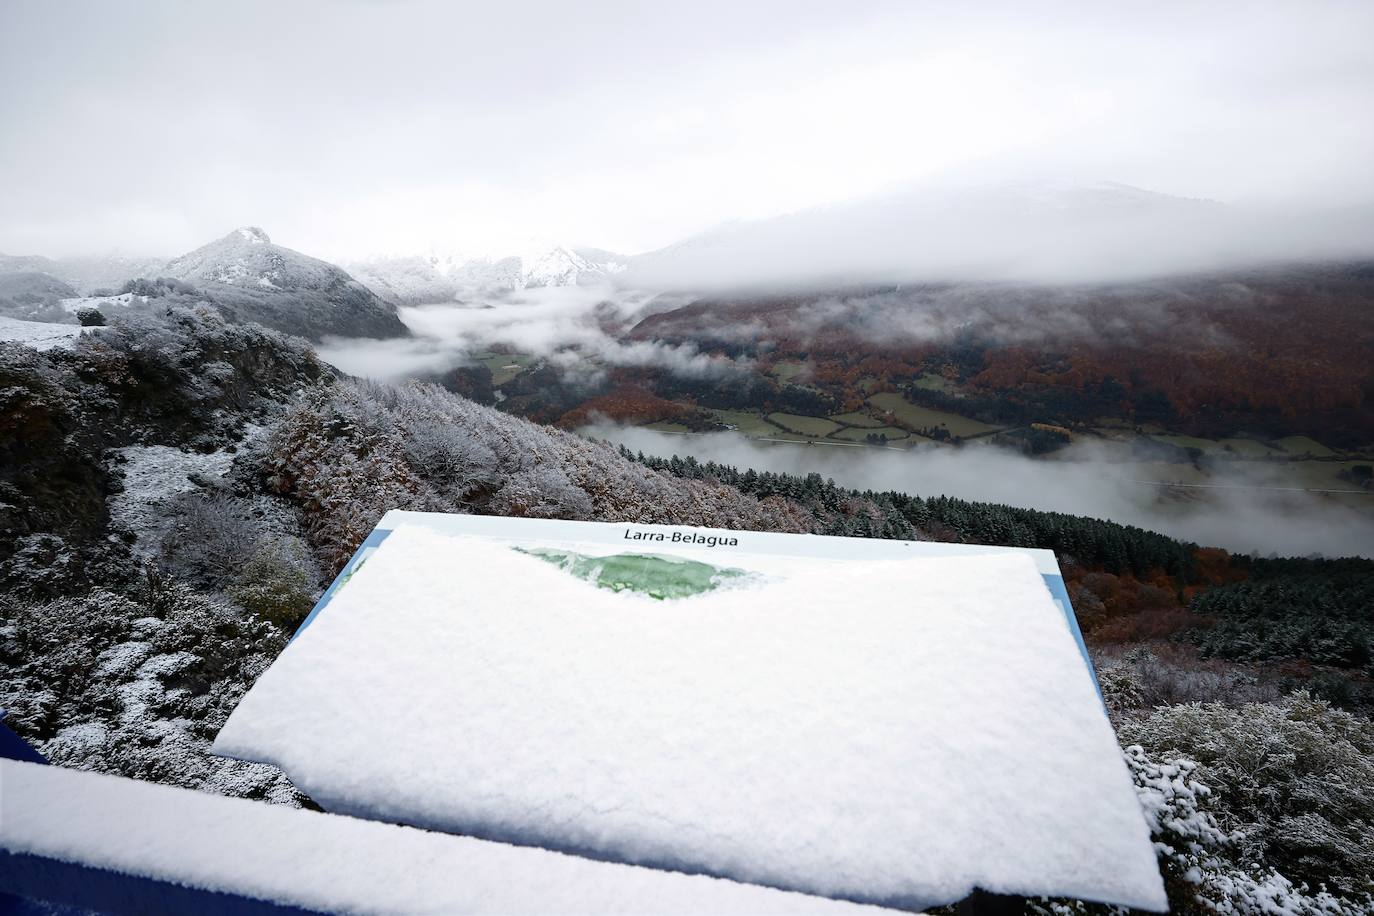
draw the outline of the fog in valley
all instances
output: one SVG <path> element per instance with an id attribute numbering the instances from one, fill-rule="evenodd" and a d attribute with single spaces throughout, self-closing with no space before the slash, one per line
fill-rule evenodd
<path id="1" fill-rule="evenodd" d="M 1134 465 L 1113 462 L 1090 444 L 1068 448 L 1053 460 L 1035 460 L 995 446 L 974 445 L 956 449 L 931 445 L 912 450 L 760 442 L 735 433 L 673 434 L 601 423 L 583 432 L 655 457 L 684 456 L 745 468 L 795 474 L 818 473 L 842 485 L 859 489 L 892 490 L 925 497 L 943 495 L 1100 518 L 1131 524 L 1201 544 L 1261 555 L 1374 556 L 1374 495 L 1356 490 L 1343 498 L 1296 492 L 1277 473 L 1222 471 L 1212 476 L 1206 489 L 1173 489 L 1138 481 Z"/>
<path id="2" fill-rule="evenodd" d="M 683 303 L 683 299 L 593 287 L 554 287 L 492 293 L 464 303 L 439 303 L 401 308 L 400 315 L 415 336 L 408 339 L 384 341 L 332 338 L 319 349 L 322 356 L 349 374 L 384 381 L 394 381 L 419 374 L 436 373 L 472 363 L 472 354 L 498 347 L 552 361 L 570 381 L 597 382 L 604 367 L 644 367 L 692 377 L 729 372 L 749 365 L 701 353 L 692 344 L 672 345 L 649 341 L 621 341 L 608 331 L 628 326 L 644 315 Z"/>
<path id="3" fill-rule="evenodd" d="M 1374 497 L 1351 486 L 1334 486 L 1345 494 L 1304 493 L 1285 462 L 1231 461 L 1210 463 L 1201 485 L 1166 465 L 1126 461 L 1090 441 L 1078 443 L 1047 460 L 976 441 L 959 447 L 929 445 L 912 450 L 857 445 L 769 443 L 731 432 L 684 435 L 601 423 L 582 432 L 655 456 L 689 455 L 738 467 L 801 474 L 818 473 L 845 486 L 958 497 L 1109 519 L 1139 526 L 1195 542 L 1264 555 L 1374 555 Z M 320 350 L 322 356 L 349 374 L 391 382 L 474 364 L 474 356 L 495 347 L 547 360 L 561 371 L 568 384 L 597 383 L 611 367 L 635 366 L 692 377 L 747 371 L 751 364 L 701 353 L 693 346 L 622 340 L 612 334 L 646 315 L 682 304 L 683 299 L 594 288 L 528 289 L 477 297 L 466 303 L 441 303 L 401 309 L 414 338 L 388 341 L 331 339 Z M 884 326 L 917 339 L 947 339 L 963 322 L 939 317 L 957 313 L 958 293 L 933 297 L 929 310 L 907 307 L 903 323 L 893 296 L 879 296 L 874 307 Z M 1096 332 L 1052 311 L 1049 316 L 998 325 L 1005 339 L 1065 338 Z M 845 313 L 844 297 L 820 300 L 811 314 Z M 1133 319 L 1146 325 L 1161 319 L 1148 310 Z M 1191 482 L 1189 487 L 1158 486 L 1159 481 L 1176 480 Z M 963 320 L 979 310 L 969 306 Z"/>

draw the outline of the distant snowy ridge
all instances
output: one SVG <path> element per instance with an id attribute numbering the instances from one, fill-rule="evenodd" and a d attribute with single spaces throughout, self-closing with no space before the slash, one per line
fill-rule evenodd
<path id="1" fill-rule="evenodd" d="M 518 253 L 448 254 L 383 256 L 346 263 L 347 269 L 379 296 L 393 302 L 410 304 L 449 300 L 472 291 L 505 291 L 532 288 L 582 286 L 604 283 L 627 269 L 629 259 L 600 249 L 570 247 L 565 245 L 532 243 Z"/>

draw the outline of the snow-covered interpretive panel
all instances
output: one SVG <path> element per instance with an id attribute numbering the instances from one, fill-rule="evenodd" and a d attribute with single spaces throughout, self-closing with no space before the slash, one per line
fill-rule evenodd
<path id="1" fill-rule="evenodd" d="M 216 740 L 217 753 L 276 764 L 327 810 L 561 851 L 864 902 L 919 908 L 963 899 L 974 887 L 1001 893 L 1068 896 L 1162 910 L 1167 904 L 1149 835 L 1128 773 L 1069 621 L 1050 593 L 1043 552 L 710 530 L 391 513 L 311 621 L 243 699 Z"/>
<path id="2" fill-rule="evenodd" d="M 21 855 L 323 913 L 412 914 L 498 913 L 759 914 L 878 912 L 872 909 L 728 881 L 588 860 L 572 856 L 237 799 L 110 776 L 0 759 L 0 905 L 5 902 L 7 871 L 4 854 Z M 141 887 L 110 912 L 130 912 L 130 902 L 141 903 L 138 911 L 167 912 L 154 891 Z M 260 912 L 220 903 L 214 912 Z M 41 866 L 35 869 L 41 882 L 51 883 L 53 872 Z"/>

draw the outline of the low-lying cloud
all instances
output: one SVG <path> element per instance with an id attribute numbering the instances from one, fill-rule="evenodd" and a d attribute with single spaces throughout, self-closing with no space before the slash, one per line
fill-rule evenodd
<path id="1" fill-rule="evenodd" d="M 1337 496 L 1295 490 L 1270 468 L 1224 470 L 1207 481 L 1208 489 L 1159 487 L 1146 482 L 1140 466 L 1109 461 L 1090 446 L 1076 447 L 1060 460 L 1036 460 L 993 446 L 954 448 L 932 446 L 911 451 L 758 442 L 733 432 L 678 436 L 635 427 L 596 425 L 584 433 L 656 456 L 685 455 L 738 467 L 797 474 L 818 473 L 843 485 L 860 489 L 893 490 L 921 496 L 944 495 L 1099 518 L 1137 526 L 1207 546 L 1263 555 L 1374 556 L 1374 495 L 1356 494 Z"/>
<path id="2" fill-rule="evenodd" d="M 640 367 L 690 378 L 714 376 L 747 368 L 747 364 L 701 352 L 694 344 L 651 341 L 620 341 L 615 334 L 643 315 L 679 301 L 597 287 L 551 287 L 480 296 L 472 300 L 400 308 L 400 316 L 415 336 L 404 340 L 328 339 L 319 348 L 320 356 L 349 374 L 385 381 L 438 372 L 472 363 L 472 355 L 498 347 L 550 360 L 570 381 L 593 382 L 609 367 Z"/>
<path id="3" fill-rule="evenodd" d="M 1344 209 L 1232 207 L 1215 201 L 1182 198 L 1121 185 L 1060 186 L 1035 183 L 965 188 L 939 187 L 894 194 L 757 221 L 731 224 L 634 259 L 622 279 L 626 284 L 659 289 L 771 289 L 870 282 L 1014 282 L 1067 284 L 1127 281 L 1281 262 L 1358 258 L 1374 255 L 1374 209 L 1366 205 Z"/>

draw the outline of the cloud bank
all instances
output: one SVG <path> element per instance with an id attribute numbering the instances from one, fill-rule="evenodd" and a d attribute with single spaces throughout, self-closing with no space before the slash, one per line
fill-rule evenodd
<path id="1" fill-rule="evenodd" d="M 1210 200 L 1186 199 L 1115 184 L 1070 185 L 1020 183 L 957 188 L 931 187 L 759 221 L 732 224 L 632 260 L 621 281 L 628 285 L 663 289 L 775 289 L 874 283 L 991 281 L 1017 283 L 1070 284 L 1128 281 L 1282 262 L 1341 260 L 1374 257 L 1374 205 L 1320 209 L 1227 206 Z"/>
<path id="2" fill-rule="evenodd" d="M 646 313 L 669 307 L 679 300 L 593 287 L 549 287 L 480 296 L 467 302 L 402 307 L 399 315 L 416 336 L 406 340 L 328 339 L 318 348 L 321 357 L 349 374 L 381 381 L 393 381 L 472 364 L 474 354 L 500 347 L 549 360 L 569 379 L 582 383 L 595 382 L 608 366 L 653 369 L 692 379 L 745 370 L 749 364 L 702 353 L 692 343 L 672 344 L 655 341 L 619 341 L 613 334 Z"/>
<path id="3" fill-rule="evenodd" d="M 1263 473 L 1227 472 L 1210 480 L 1216 490 L 1168 489 L 1135 482 L 1139 469 L 1108 461 L 1090 447 L 1075 448 L 1064 460 L 1034 460 L 997 447 L 927 448 L 910 451 L 763 443 L 732 433 L 673 435 L 642 428 L 602 425 L 585 428 L 586 434 L 656 456 L 685 455 L 738 467 L 796 474 L 818 473 L 845 486 L 861 489 L 894 490 L 920 496 L 943 495 L 1106 519 L 1149 529 L 1198 544 L 1263 555 L 1374 556 L 1374 495 L 1351 495 L 1338 499 L 1282 489 L 1293 485 Z"/>

